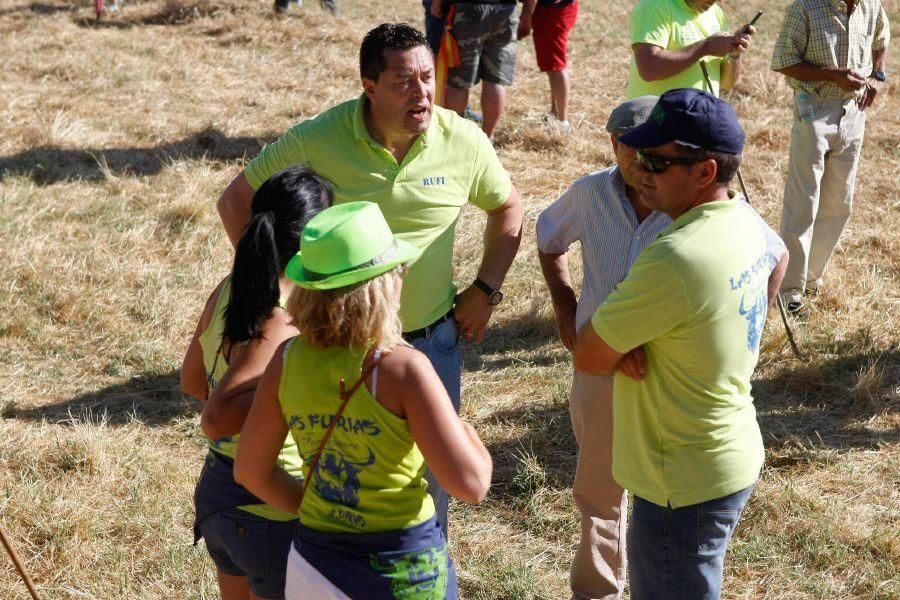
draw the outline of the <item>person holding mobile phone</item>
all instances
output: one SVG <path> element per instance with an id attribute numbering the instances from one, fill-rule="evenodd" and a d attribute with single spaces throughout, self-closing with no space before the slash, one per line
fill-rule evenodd
<path id="1" fill-rule="evenodd" d="M 850 217 L 857 168 L 865 130 L 867 108 L 871 106 L 886 79 L 886 54 L 891 32 L 881 0 L 846 0 L 842 3 L 823 0 L 797 0 L 788 8 L 772 57 L 771 69 L 786 76 L 788 85 L 794 90 L 794 113 L 788 170 L 783 199 L 781 233 L 790 253 L 789 266 L 781 287 L 783 300 L 789 313 L 803 317 L 808 312 L 804 295 L 818 292 L 821 287 L 828 262 Z"/>
<path id="2" fill-rule="evenodd" d="M 630 17 L 632 55 L 627 90 L 628 100 L 645 95 L 660 95 L 674 88 L 698 88 L 718 96 L 721 89 L 731 89 L 741 75 L 741 57 L 750 47 L 755 29 L 751 23 L 743 26 L 733 34 L 727 33 L 727 21 L 724 13 L 715 0 L 639 0 Z M 706 82 L 700 62 L 705 63 L 711 84 Z"/>

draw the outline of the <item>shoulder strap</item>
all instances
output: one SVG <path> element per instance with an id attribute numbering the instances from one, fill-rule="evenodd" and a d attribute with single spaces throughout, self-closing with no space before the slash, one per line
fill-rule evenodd
<path id="1" fill-rule="evenodd" d="M 365 380 L 377 367 L 383 357 L 380 352 L 373 352 L 373 359 L 362 372 L 359 378 L 348 391 L 346 385 L 345 379 L 341 378 L 339 382 L 340 390 L 339 396 L 343 400 L 317 448 L 310 462 L 310 467 L 304 483 L 298 508 L 298 513 L 309 484 L 317 472 L 320 456 L 334 430 L 350 399 L 353 395 L 365 381 Z"/>
<path id="2" fill-rule="evenodd" d="M 206 373 L 207 377 L 207 382 L 206 393 L 204 398 L 204 402 L 208 402 L 212 389 L 212 383 L 215 372 L 219 358 L 223 350 L 224 340 L 222 340 L 219 345 L 216 351 L 213 364 L 209 372 Z"/>

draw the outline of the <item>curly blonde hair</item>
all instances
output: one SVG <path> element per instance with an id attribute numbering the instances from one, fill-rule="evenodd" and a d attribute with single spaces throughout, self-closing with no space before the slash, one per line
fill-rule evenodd
<path id="1" fill-rule="evenodd" d="M 404 343 L 399 315 L 401 281 L 400 266 L 379 276 L 357 284 L 330 290 L 312 290 L 295 287 L 288 300 L 286 309 L 304 340 L 318 348 L 341 346 L 347 347 L 386 346 Z"/>

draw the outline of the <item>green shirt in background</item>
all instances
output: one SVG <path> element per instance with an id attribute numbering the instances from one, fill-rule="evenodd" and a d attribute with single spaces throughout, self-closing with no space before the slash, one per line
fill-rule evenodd
<path id="1" fill-rule="evenodd" d="M 647 355 L 647 373 L 640 383 L 617 372 L 614 387 L 613 475 L 616 481 L 635 495 L 661 506 L 683 507 L 732 494 L 755 483 L 763 461 L 763 446 L 752 400 L 750 379 L 758 359 L 759 342 L 767 310 L 767 281 L 770 271 L 762 229 L 734 201 L 726 200 L 699 205 L 679 217 L 639 257 L 629 273 L 592 316 L 593 329 L 611 348 L 623 353 L 643 344 Z"/>
<path id="2" fill-rule="evenodd" d="M 701 14 L 686 4 L 684 0 L 640 0 L 632 11 L 630 18 L 631 44 L 644 43 L 655 45 L 667 50 L 677 50 L 693 44 L 714 34 L 728 30 L 724 11 L 716 3 Z M 678 88 L 695 88 L 707 91 L 718 97 L 722 57 L 708 57 L 704 58 L 713 88 L 708 90 L 699 62 L 670 78 L 649 82 L 644 81 L 640 76 L 632 53 L 626 98 L 631 99 L 644 95 L 661 95 L 667 91 Z"/>
<path id="3" fill-rule="evenodd" d="M 455 228 L 463 207 L 468 201 L 485 210 L 499 209 L 508 199 L 512 185 L 489 140 L 476 125 L 445 109 L 435 106 L 428 130 L 417 138 L 401 164 L 382 146 L 372 139 L 365 125 L 363 112 L 368 99 L 363 95 L 358 99 L 345 102 L 293 127 L 277 141 L 269 145 L 246 167 L 245 176 L 255 190 L 271 175 L 289 166 L 303 163 L 335 184 L 336 203 L 364 200 L 377 203 L 395 235 L 423 249 L 422 255 L 411 267 L 404 280 L 400 314 L 404 331 L 411 331 L 430 325 L 451 308 L 457 291 L 453 281 L 453 249 Z"/>

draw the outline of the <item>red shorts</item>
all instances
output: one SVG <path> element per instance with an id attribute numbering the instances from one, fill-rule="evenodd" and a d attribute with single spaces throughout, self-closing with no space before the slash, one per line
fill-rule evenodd
<path id="1" fill-rule="evenodd" d="M 578 6 L 577 1 L 564 6 L 536 6 L 533 14 L 532 21 L 534 44 L 538 67 L 543 72 L 564 70 L 567 66 L 567 46 L 568 34 L 574 26 L 577 18 Z"/>

